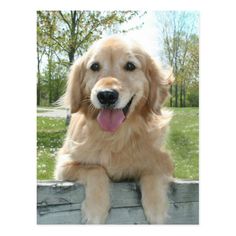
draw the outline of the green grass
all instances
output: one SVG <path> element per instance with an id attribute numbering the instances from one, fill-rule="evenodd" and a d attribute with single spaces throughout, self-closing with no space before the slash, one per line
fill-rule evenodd
<path id="1" fill-rule="evenodd" d="M 52 109 L 52 110 L 55 109 L 60 109 L 65 110 L 66 108 L 62 106 L 53 105 L 55 106 L 51 105 L 53 106 L 37 106 L 37 112 L 39 110 Z"/>
<path id="2" fill-rule="evenodd" d="M 53 174 L 55 162 L 56 153 L 58 150 L 62 145 L 64 138 L 66 130 L 65 119 L 60 119 L 44 117 L 37 117 L 37 178 L 40 179 L 51 179 L 53 178 Z"/>
<path id="3" fill-rule="evenodd" d="M 199 121 L 198 123 L 199 118 L 198 114 L 199 110 L 198 108 L 173 108 L 174 116 L 171 122 L 170 129 L 167 141 L 167 147 L 171 152 L 175 165 L 175 177 L 183 179 L 199 179 Z"/>
<path id="4" fill-rule="evenodd" d="M 199 128 L 198 121 L 198 108 L 173 108 L 174 114 L 173 120 L 171 121 L 171 125 L 167 141 L 167 147 L 171 152 L 175 165 L 175 177 L 183 179 L 199 179 L 198 171 L 199 167 L 198 162 L 199 158 L 198 157 L 199 152 L 198 145 Z M 52 179 L 55 162 L 56 152 L 62 145 L 66 131 L 65 119 L 59 119 L 44 117 L 38 117 L 37 120 L 37 179 Z"/>
<path id="5" fill-rule="evenodd" d="M 48 112 L 48 110 L 37 110 L 37 113 L 44 113 Z"/>

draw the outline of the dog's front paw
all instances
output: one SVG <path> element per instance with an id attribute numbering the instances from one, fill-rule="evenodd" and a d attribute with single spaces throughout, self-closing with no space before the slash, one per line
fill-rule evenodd
<path id="1" fill-rule="evenodd" d="M 168 209 L 167 204 L 163 204 L 163 202 L 158 204 L 157 202 L 155 203 L 153 203 L 142 201 L 142 206 L 143 204 L 144 211 L 147 221 L 151 224 L 164 224 L 166 219 L 167 219 L 168 215 L 167 213 Z"/>
<path id="2" fill-rule="evenodd" d="M 158 210 L 154 209 L 146 209 L 144 210 L 147 221 L 151 224 L 162 224 L 164 223 L 167 216 L 167 214 L 165 213 L 160 213 Z"/>
<path id="3" fill-rule="evenodd" d="M 81 211 L 82 209 L 82 218 L 81 223 L 86 224 L 104 224 L 106 221 L 108 215 L 109 207 L 104 207 L 93 204 L 90 203 L 85 200 L 82 204 Z"/>

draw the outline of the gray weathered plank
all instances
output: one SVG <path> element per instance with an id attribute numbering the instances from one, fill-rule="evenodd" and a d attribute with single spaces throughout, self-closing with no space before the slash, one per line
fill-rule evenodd
<path id="1" fill-rule="evenodd" d="M 37 208 L 38 220 L 38 224 L 81 224 L 81 204 L 84 199 L 84 187 L 77 183 L 54 181 L 43 181 L 38 183 Z M 124 182 L 120 183 L 111 183 L 111 203 L 112 207 L 106 224 L 147 224 L 141 204 L 140 200 L 141 196 L 138 185 L 132 182 Z M 198 194 L 198 181 L 182 181 L 178 180 L 171 184 L 169 195 L 169 217 L 166 222 L 168 224 L 198 224 L 198 209 L 199 205 Z"/>

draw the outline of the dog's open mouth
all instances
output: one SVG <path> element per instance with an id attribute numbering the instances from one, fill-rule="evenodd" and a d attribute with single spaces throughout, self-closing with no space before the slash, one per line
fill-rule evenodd
<path id="1" fill-rule="evenodd" d="M 129 111 L 130 105 L 131 107 L 132 102 L 134 95 L 123 109 L 101 109 L 97 117 L 97 120 L 101 128 L 105 131 L 110 132 L 114 132 L 118 129 L 125 119 Z"/>

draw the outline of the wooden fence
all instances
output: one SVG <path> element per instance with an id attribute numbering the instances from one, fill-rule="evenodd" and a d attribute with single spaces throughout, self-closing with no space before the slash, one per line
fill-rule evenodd
<path id="1" fill-rule="evenodd" d="M 85 196 L 84 187 L 77 183 L 54 181 L 39 181 L 37 185 L 37 224 L 81 224 L 81 204 Z M 147 224 L 141 204 L 141 196 L 139 188 L 137 184 L 132 182 L 123 182 L 119 183 L 111 183 L 111 209 L 107 220 L 107 224 Z M 198 181 L 187 181 L 177 180 L 171 184 L 169 194 L 169 216 L 165 224 L 199 224 L 199 186 Z"/>

